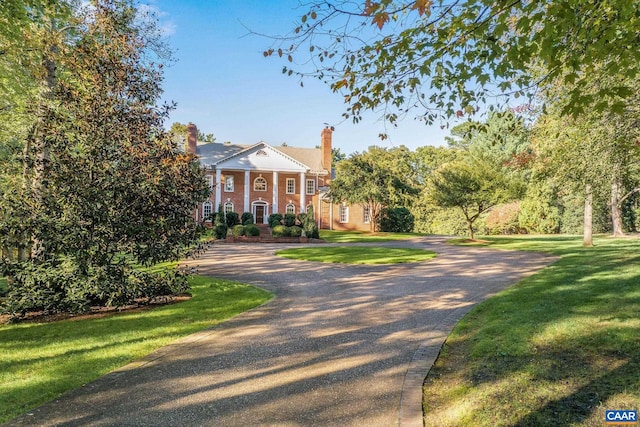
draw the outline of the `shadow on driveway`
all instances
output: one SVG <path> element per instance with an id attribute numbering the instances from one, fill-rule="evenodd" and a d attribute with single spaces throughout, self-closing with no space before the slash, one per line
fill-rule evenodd
<path id="1" fill-rule="evenodd" d="M 271 302 L 209 330 L 188 337 L 14 420 L 9 425 L 183 426 L 326 425 L 422 425 L 422 383 L 446 337 L 456 323 L 473 305 L 551 263 L 555 258 L 539 254 L 448 246 L 442 238 L 426 237 L 408 241 L 376 243 L 372 246 L 416 247 L 437 251 L 437 258 L 421 263 L 371 266 L 315 263 L 282 259 L 272 254 L 283 245 L 219 245 L 196 261 L 200 274 L 235 280 L 268 289 L 277 295 Z"/>

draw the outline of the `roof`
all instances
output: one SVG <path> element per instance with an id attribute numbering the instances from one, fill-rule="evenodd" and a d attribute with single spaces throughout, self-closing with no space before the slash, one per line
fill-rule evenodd
<path id="1" fill-rule="evenodd" d="M 261 144 L 279 153 L 284 156 L 292 159 L 308 168 L 310 173 L 325 174 L 329 172 L 322 166 L 322 154 L 320 148 L 307 148 L 283 146 L 278 147 L 274 147 L 263 142 L 252 145 L 209 143 L 198 143 L 196 153 L 199 157 L 202 164 L 210 168 L 215 169 L 215 165 L 237 156 L 241 155 L 251 149 Z"/>

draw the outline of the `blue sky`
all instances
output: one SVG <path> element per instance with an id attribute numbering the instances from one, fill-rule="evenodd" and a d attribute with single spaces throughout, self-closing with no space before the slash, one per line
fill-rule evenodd
<path id="1" fill-rule="evenodd" d="M 390 147 L 404 145 L 412 149 L 427 145 L 442 145 L 449 131 L 440 129 L 440 125 L 429 126 L 409 118 L 401 122 L 398 129 L 388 130 L 390 140 L 380 141 L 378 134 L 385 131 L 384 125 L 373 112 L 357 125 L 341 117 L 345 107 L 339 94 L 332 93 L 328 86 L 315 79 L 305 79 L 302 88 L 297 78 L 285 76 L 281 72 L 284 61 L 278 57 L 264 58 L 262 52 L 271 46 L 270 40 L 249 33 L 247 28 L 257 33 L 276 35 L 285 34 L 295 27 L 295 22 L 304 12 L 297 0 L 142 0 L 159 11 L 161 21 L 178 61 L 165 71 L 164 99 L 176 101 L 178 105 L 168 122 L 195 123 L 202 132 L 215 134 L 217 142 L 229 141 L 240 144 L 251 144 L 261 141 L 277 146 L 285 142 L 290 146 L 313 147 L 319 144 L 321 131 L 325 122 L 335 126 L 333 144 L 347 154 L 365 150 L 371 145 Z"/>

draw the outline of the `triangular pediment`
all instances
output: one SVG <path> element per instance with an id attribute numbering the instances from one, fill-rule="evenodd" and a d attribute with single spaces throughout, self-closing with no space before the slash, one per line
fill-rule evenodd
<path id="1" fill-rule="evenodd" d="M 265 170 L 283 172 L 291 172 L 295 173 L 306 172 L 310 169 L 309 167 L 265 143 L 261 142 L 214 163 L 215 169 L 240 170 Z"/>

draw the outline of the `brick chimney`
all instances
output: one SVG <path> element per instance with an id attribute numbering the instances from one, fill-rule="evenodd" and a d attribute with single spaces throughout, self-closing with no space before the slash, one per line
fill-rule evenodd
<path id="1" fill-rule="evenodd" d="M 198 131 L 196 125 L 190 122 L 187 127 L 187 143 L 185 149 L 187 153 L 196 154 L 197 148 L 197 139 Z"/>
<path id="2" fill-rule="evenodd" d="M 323 167 L 329 172 L 329 178 L 330 180 L 332 169 L 332 137 L 333 127 L 326 126 L 321 133 L 321 141 L 322 163 Z"/>

